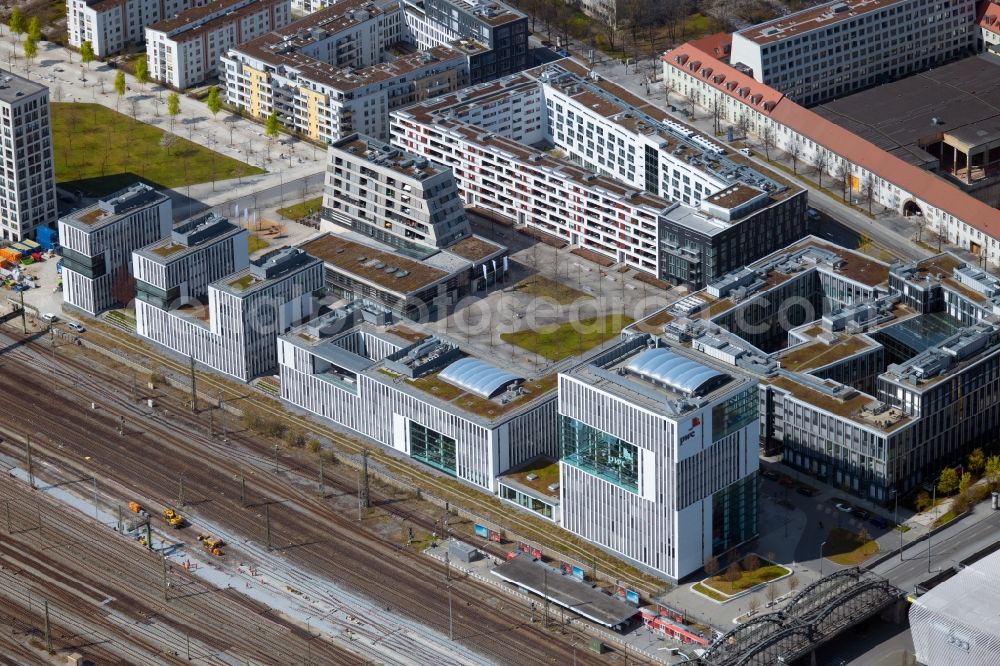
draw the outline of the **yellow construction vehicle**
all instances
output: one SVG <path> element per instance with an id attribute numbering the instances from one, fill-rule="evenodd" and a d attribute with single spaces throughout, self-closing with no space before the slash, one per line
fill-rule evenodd
<path id="1" fill-rule="evenodd" d="M 163 516 L 171 527 L 178 528 L 182 526 L 184 522 L 184 518 L 173 509 L 169 507 L 163 509 Z"/>
<path id="2" fill-rule="evenodd" d="M 224 544 L 224 540 L 207 535 L 199 535 L 198 538 L 208 552 L 215 556 L 220 556 L 223 554 L 221 548 Z"/>

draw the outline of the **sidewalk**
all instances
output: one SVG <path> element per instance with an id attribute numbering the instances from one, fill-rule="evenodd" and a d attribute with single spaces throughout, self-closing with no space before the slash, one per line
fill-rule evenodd
<path id="1" fill-rule="evenodd" d="M 325 148 L 282 134 L 271 142 L 265 134 L 263 126 L 227 112 L 213 116 L 204 103 L 179 93 L 180 113 L 174 121 L 174 133 L 224 155 L 265 169 L 268 173 L 236 180 L 197 184 L 174 190 L 178 195 L 198 200 L 210 207 L 303 178 L 324 171 L 326 154 Z M 142 87 L 130 74 L 125 73 L 128 90 L 123 98 L 119 98 L 112 85 L 118 71 L 96 61 L 85 67 L 80 63 L 79 56 L 51 42 L 39 42 L 39 55 L 26 72 L 22 46 L 8 32 L 0 37 L 0 60 L 12 66 L 12 71 L 49 87 L 51 101 L 97 103 L 131 117 L 134 102 L 136 120 L 167 129 L 171 123 L 166 111 L 167 90 L 152 82 Z M 290 202 L 300 200 L 290 196 Z"/>

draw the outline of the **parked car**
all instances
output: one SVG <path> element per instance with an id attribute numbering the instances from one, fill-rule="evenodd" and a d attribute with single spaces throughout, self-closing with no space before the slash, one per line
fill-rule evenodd
<path id="1" fill-rule="evenodd" d="M 753 153 L 751 149 L 747 148 L 742 148 L 737 151 L 742 155 L 743 155 L 747 157 L 752 157 Z"/>
<path id="2" fill-rule="evenodd" d="M 762 472 L 762 476 L 772 481 L 777 481 L 779 477 L 778 478 L 778 474 L 773 471 L 768 469 Z"/>
<path id="3" fill-rule="evenodd" d="M 41 315 L 41 318 L 46 321 L 51 323 L 57 320 L 57 316 L 55 314 L 51 313 L 45 313 Z"/>
<path id="4" fill-rule="evenodd" d="M 836 508 L 840 511 L 847 513 L 851 513 L 853 511 L 853 507 L 849 504 L 845 502 L 841 502 L 837 501 L 836 504 Z"/>
<path id="5" fill-rule="evenodd" d="M 851 514 L 863 520 L 868 520 L 872 514 L 868 511 L 859 507 L 854 507 Z"/>
<path id="6" fill-rule="evenodd" d="M 84 326 L 74 321 L 67 322 L 68 327 L 78 333 L 82 333 L 86 330 Z"/>
<path id="7" fill-rule="evenodd" d="M 817 221 L 821 219 L 821 214 L 816 209 L 812 208 L 808 208 L 806 214 L 809 219 L 813 221 Z"/>
<path id="8" fill-rule="evenodd" d="M 805 486 L 797 486 L 796 491 L 798 494 L 809 497 L 813 496 L 814 492 L 809 488 Z"/>

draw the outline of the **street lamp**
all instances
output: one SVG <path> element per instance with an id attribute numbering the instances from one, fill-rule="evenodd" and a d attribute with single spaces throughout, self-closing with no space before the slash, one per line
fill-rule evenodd
<path id="1" fill-rule="evenodd" d="M 820 570 L 821 578 L 823 575 L 823 554 L 824 548 L 827 542 L 825 541 L 821 543 L 820 550 Z"/>

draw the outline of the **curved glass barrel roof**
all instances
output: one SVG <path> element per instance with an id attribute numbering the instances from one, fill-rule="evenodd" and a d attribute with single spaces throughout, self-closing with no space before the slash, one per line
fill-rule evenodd
<path id="1" fill-rule="evenodd" d="M 458 360 L 450 364 L 439 374 L 439 378 L 486 398 L 490 398 L 511 383 L 523 381 L 522 378 L 475 358 L 467 357 Z"/>
<path id="2" fill-rule="evenodd" d="M 689 395 L 697 395 L 706 390 L 722 383 L 728 376 L 697 362 L 678 355 L 664 348 L 652 348 L 639 353 L 626 364 L 627 370 L 656 383 Z"/>

